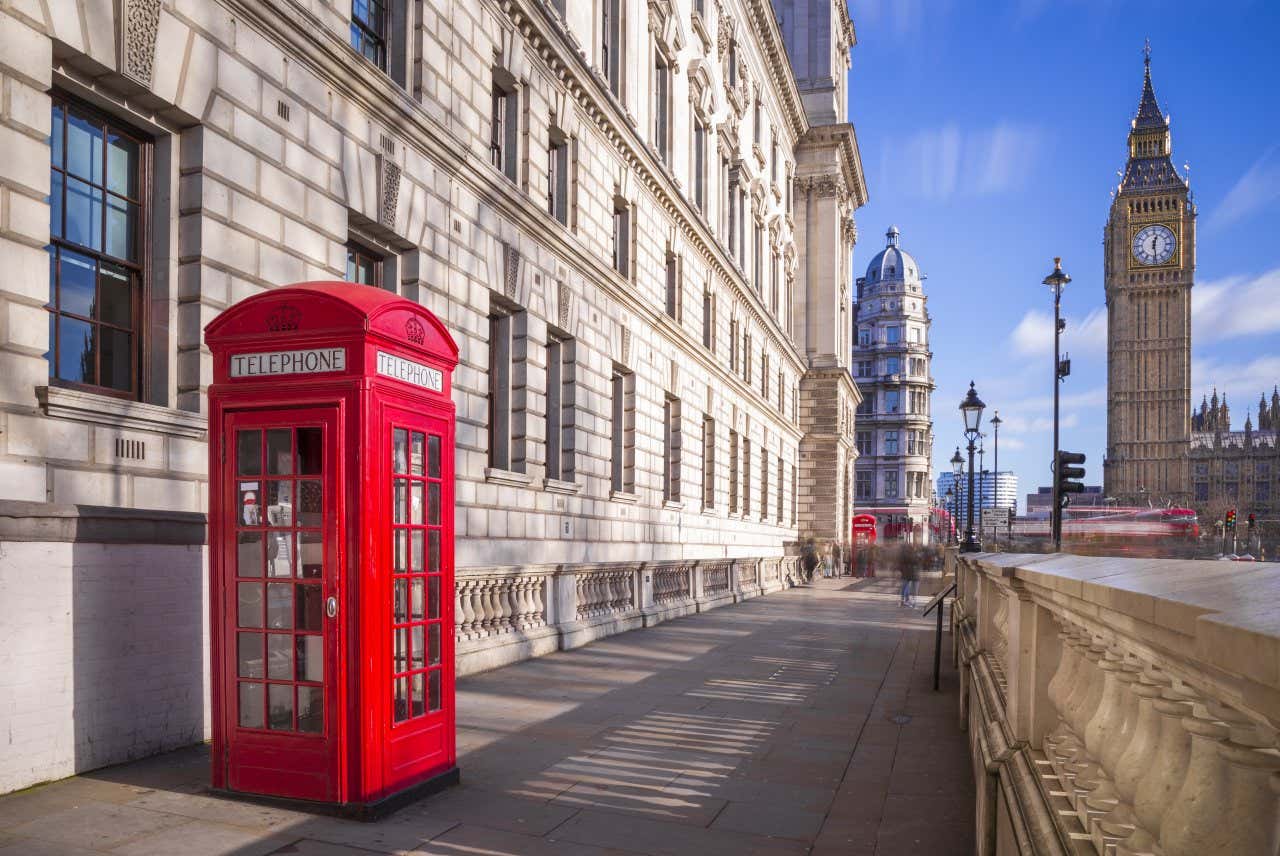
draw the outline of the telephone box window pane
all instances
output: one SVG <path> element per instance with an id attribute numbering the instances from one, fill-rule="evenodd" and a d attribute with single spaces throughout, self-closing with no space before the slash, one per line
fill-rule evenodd
<path id="1" fill-rule="evenodd" d="M 440 670 L 434 670 L 429 673 L 429 711 L 438 711 L 441 707 Z"/>
<path id="2" fill-rule="evenodd" d="M 303 475 L 319 475 L 322 471 L 322 429 L 318 427 L 297 428 L 297 460 L 299 473 Z"/>
<path id="3" fill-rule="evenodd" d="M 284 527 L 293 525 L 293 481 L 268 481 L 267 486 L 267 524 L 271 526 L 279 526 Z"/>
<path id="4" fill-rule="evenodd" d="M 440 571 L 440 544 L 441 536 L 439 530 L 429 530 L 428 534 L 429 544 L 429 561 L 426 570 L 431 573 L 435 573 Z"/>
<path id="5" fill-rule="evenodd" d="M 263 678 L 263 636 L 259 633 L 248 633 L 242 632 L 237 634 L 238 662 L 237 675 L 243 678 Z"/>
<path id="6" fill-rule="evenodd" d="M 293 475 L 292 441 L 292 429 L 272 429 L 267 431 L 267 457 L 268 473 L 274 475 Z"/>
<path id="7" fill-rule="evenodd" d="M 299 503 L 298 526 L 320 526 L 322 521 L 322 489 L 320 480 L 302 480 L 299 484 Z"/>
<path id="8" fill-rule="evenodd" d="M 408 493 L 408 483 L 406 479 L 396 479 L 394 483 L 393 514 L 393 522 L 399 524 L 407 523 Z"/>
<path id="9" fill-rule="evenodd" d="M 268 634 L 267 655 L 268 678 L 274 680 L 292 680 L 293 652 L 293 636 L 289 634 Z"/>
<path id="10" fill-rule="evenodd" d="M 269 684 L 268 689 L 268 727 L 273 730 L 292 730 L 293 724 L 294 687 L 290 684 Z"/>
<path id="11" fill-rule="evenodd" d="M 260 683 L 246 682 L 239 682 L 239 726 L 246 728 L 262 728 L 264 724 L 264 685 Z"/>
<path id="12" fill-rule="evenodd" d="M 298 696 L 298 716 L 297 731 L 311 733 L 323 733 L 323 687 L 298 686 L 297 690 Z"/>
<path id="13" fill-rule="evenodd" d="M 292 625 L 293 609 L 293 585 L 288 583 L 272 583 L 267 585 L 268 592 L 267 601 L 267 626 L 274 629 L 290 629 Z"/>
<path id="14" fill-rule="evenodd" d="M 263 573 L 263 550 L 262 533 L 257 531 L 238 532 L 237 561 L 236 575 L 242 577 L 261 577 Z"/>
<path id="15" fill-rule="evenodd" d="M 416 577 L 411 580 L 412 592 L 412 620 L 418 621 L 424 619 L 423 586 L 424 580 L 420 577 Z"/>
<path id="16" fill-rule="evenodd" d="M 412 715 L 415 717 L 423 715 L 425 711 L 425 698 L 424 673 L 417 673 L 412 676 Z"/>
<path id="17" fill-rule="evenodd" d="M 411 485 L 411 517 L 410 522 L 415 525 L 422 525 L 423 521 L 424 489 L 424 484 L 420 482 L 416 482 Z"/>
<path id="18" fill-rule="evenodd" d="M 323 636 L 297 636 L 296 640 L 297 652 L 297 661 L 296 665 L 298 680 L 318 683 L 323 681 Z"/>
<path id="19" fill-rule="evenodd" d="M 429 627 L 429 661 L 431 665 L 438 665 L 441 661 L 441 637 L 439 624 L 431 624 Z"/>
<path id="20" fill-rule="evenodd" d="M 259 628 L 263 627 L 263 613 L 262 584 L 253 582 L 245 583 L 237 583 L 237 595 L 238 599 L 237 622 L 240 627 Z"/>
<path id="21" fill-rule="evenodd" d="M 440 493 L 441 487 L 439 483 L 430 483 L 428 487 L 428 516 L 427 523 L 434 526 L 440 524 L 441 509 L 440 504 Z"/>
<path id="22" fill-rule="evenodd" d="M 411 629 L 412 634 L 411 645 L 412 668 L 421 668 L 425 665 L 424 654 L 424 625 L 414 625 Z"/>
<path id="23" fill-rule="evenodd" d="M 269 577 L 288 577 L 293 576 L 291 548 L 291 534 L 283 531 L 274 531 L 266 533 L 268 538 L 267 547 L 267 572 Z"/>
<path id="24" fill-rule="evenodd" d="M 428 476 L 432 478 L 439 478 L 441 473 L 440 469 L 441 459 L 440 451 L 441 449 L 441 438 L 435 435 L 431 435 L 428 440 Z"/>
<path id="25" fill-rule="evenodd" d="M 430 577 L 427 581 L 428 587 L 427 614 L 427 618 L 434 619 L 440 617 L 440 581 L 438 577 Z"/>
<path id="26" fill-rule="evenodd" d="M 393 429 L 393 449 L 394 471 L 397 474 L 403 474 L 408 472 L 408 433 L 406 429 Z"/>
<path id="27" fill-rule="evenodd" d="M 303 531 L 298 533 L 298 573 L 302 578 L 311 579 L 317 579 L 321 577 L 323 568 L 323 554 L 322 533 Z"/>
<path id="28" fill-rule="evenodd" d="M 407 571 L 407 543 L 408 539 L 407 530 L 400 529 L 395 531 L 395 546 L 394 569 L 396 573 L 403 573 Z"/>
<path id="29" fill-rule="evenodd" d="M 398 579 L 394 581 L 394 621 L 397 623 L 404 623 L 408 621 L 407 602 L 407 596 L 408 581 L 405 579 Z"/>
<path id="30" fill-rule="evenodd" d="M 411 566 L 414 571 L 421 573 L 424 566 L 424 547 L 423 530 L 412 530 L 411 539 L 412 549 Z"/>
<path id="31" fill-rule="evenodd" d="M 240 526 L 257 526 L 261 524 L 261 493 L 259 489 L 259 483 L 255 481 L 241 482 L 239 484 Z"/>
<path id="32" fill-rule="evenodd" d="M 394 695 L 393 699 L 394 707 L 394 722 L 400 722 L 406 720 L 409 714 L 408 691 L 408 677 L 399 677 L 394 682 Z"/>
<path id="33" fill-rule="evenodd" d="M 395 643 L 395 650 L 394 671 L 399 672 L 403 672 L 407 670 L 408 666 L 408 653 L 407 649 L 408 641 L 408 633 L 407 628 L 399 628 L 394 631 Z"/>
<path id="34" fill-rule="evenodd" d="M 421 477 L 424 473 L 424 435 L 419 432 L 413 432 L 411 438 L 410 474 Z"/>
<path id="35" fill-rule="evenodd" d="M 295 591 L 295 628 L 299 630 L 314 631 L 319 632 L 322 628 L 323 597 L 320 586 L 313 584 L 299 584 Z"/>

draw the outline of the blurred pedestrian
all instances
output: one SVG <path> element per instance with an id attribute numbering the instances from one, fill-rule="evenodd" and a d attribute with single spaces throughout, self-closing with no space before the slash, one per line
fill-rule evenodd
<path id="1" fill-rule="evenodd" d="M 918 583 L 921 556 L 918 548 L 914 545 L 904 543 L 900 545 L 897 557 L 898 570 L 902 581 L 901 592 L 901 605 L 905 607 L 913 607 Z"/>

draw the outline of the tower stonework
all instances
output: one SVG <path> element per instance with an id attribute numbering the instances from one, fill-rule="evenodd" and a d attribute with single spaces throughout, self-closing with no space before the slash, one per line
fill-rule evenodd
<path id="1" fill-rule="evenodd" d="M 1105 289 L 1108 314 L 1107 437 L 1104 484 L 1106 494 L 1121 503 L 1184 504 L 1190 500 L 1189 478 L 1191 358 L 1191 290 L 1194 282 L 1196 209 L 1187 182 L 1172 165 L 1169 119 L 1161 113 L 1153 89 L 1148 52 L 1141 100 L 1128 137 L 1129 157 L 1112 205 L 1105 233 Z"/>

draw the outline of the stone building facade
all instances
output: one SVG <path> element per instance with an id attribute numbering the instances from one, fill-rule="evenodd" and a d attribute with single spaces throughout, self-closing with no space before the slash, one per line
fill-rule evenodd
<path id="1" fill-rule="evenodd" d="M 1108 317 L 1107 437 L 1103 490 L 1123 506 L 1151 499 L 1183 505 L 1190 499 L 1187 452 L 1190 440 L 1191 336 L 1191 297 L 1196 261 L 1196 211 L 1187 182 L 1173 167 L 1169 119 L 1162 113 L 1154 95 L 1148 54 L 1140 104 L 1129 133 L 1129 158 L 1114 196 L 1105 233 L 1105 288 Z"/>
<path id="2" fill-rule="evenodd" d="M 899 230 L 891 226 L 886 234 L 886 247 L 872 258 L 863 277 L 858 278 L 853 324 L 857 336 L 852 352 L 854 374 L 864 396 L 857 417 L 856 441 L 858 450 L 855 478 L 855 498 L 858 512 L 876 514 L 885 530 L 924 543 L 929 539 L 932 496 L 932 421 L 930 408 L 933 383 L 929 342 L 930 319 L 923 287 L 924 276 L 916 260 L 898 246 Z"/>
<path id="3" fill-rule="evenodd" d="M 1230 410 L 1225 397 L 1220 401 L 1216 390 L 1191 415 L 1192 430 L 1190 452 L 1192 488 L 1193 492 L 1191 506 L 1199 512 L 1202 528 L 1208 529 L 1230 509 L 1236 509 L 1240 520 L 1238 525 L 1242 533 L 1248 513 L 1253 513 L 1267 529 L 1270 539 L 1280 535 L 1280 391 L 1274 389 L 1269 403 L 1265 395 L 1261 396 L 1257 408 L 1257 422 L 1248 412 L 1242 430 L 1232 430 Z"/>
<path id="4" fill-rule="evenodd" d="M 568 568 L 778 557 L 801 537 L 848 538 L 857 393 L 848 368 L 853 212 L 867 199 L 856 139 L 844 105 L 853 26 L 841 0 L 501 0 L 359 3 L 342 0 L 36 0 L 0 10 L 4 158 L 0 170 L 0 502 L 0 672 L 31 676 L 6 685 L 0 728 L 17 736 L 0 771 L 0 791 L 201 739 L 207 732 L 206 389 L 213 371 L 202 328 L 230 303 L 299 280 L 350 279 L 415 299 L 443 318 L 457 342 L 457 569 L 546 563 Z"/>

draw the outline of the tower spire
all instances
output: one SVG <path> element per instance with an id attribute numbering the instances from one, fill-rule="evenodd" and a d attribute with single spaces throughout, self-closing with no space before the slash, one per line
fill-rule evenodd
<path id="1" fill-rule="evenodd" d="M 1151 75 L 1150 61 L 1151 53 L 1149 38 L 1144 46 L 1144 78 L 1143 89 L 1137 114 L 1134 120 L 1134 130 L 1159 128 L 1163 129 L 1168 125 L 1161 111 L 1155 96 Z"/>

